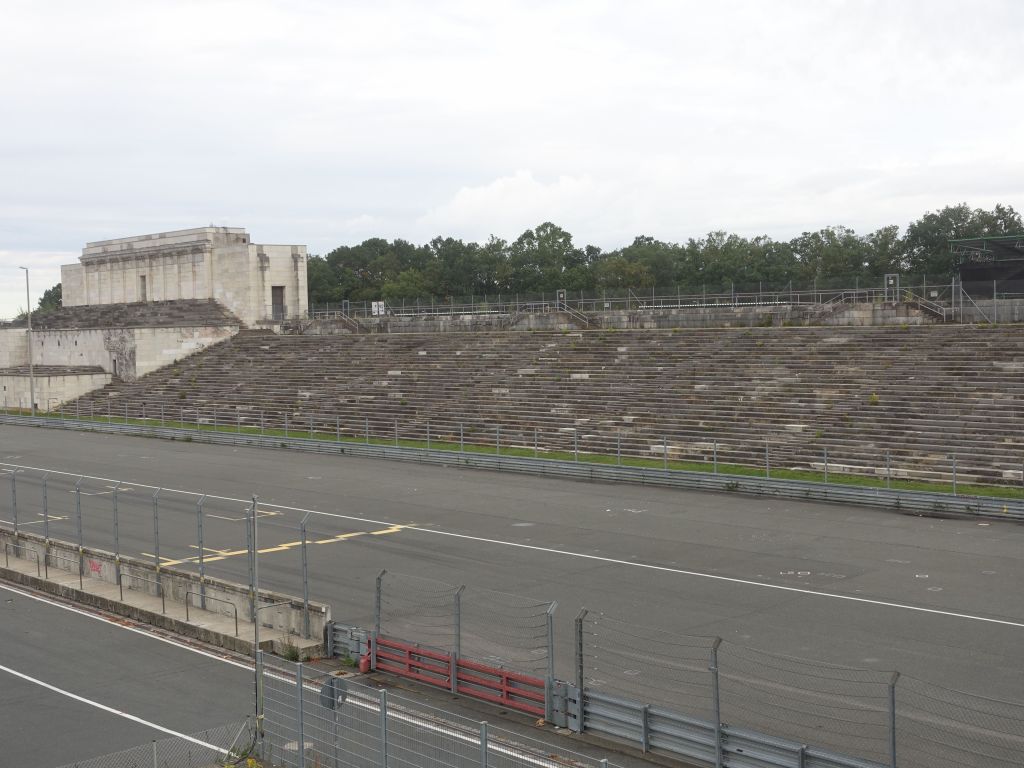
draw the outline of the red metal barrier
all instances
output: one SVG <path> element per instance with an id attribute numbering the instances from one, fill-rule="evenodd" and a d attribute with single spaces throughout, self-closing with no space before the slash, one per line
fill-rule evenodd
<path id="1" fill-rule="evenodd" d="M 455 692 L 541 717 L 545 717 L 545 681 L 540 678 L 463 659 L 458 659 Z M 377 670 L 405 677 L 452 691 L 452 655 L 443 651 L 428 649 L 391 638 L 379 637 L 376 641 Z"/>
<path id="2" fill-rule="evenodd" d="M 467 695 L 541 717 L 545 717 L 545 683 L 543 679 L 508 670 L 485 665 L 459 658 L 457 674 L 458 692 Z"/>
<path id="3" fill-rule="evenodd" d="M 422 648 L 415 645 L 388 638 L 378 637 L 376 643 L 377 671 L 382 671 L 410 678 L 439 687 L 450 689 L 450 679 L 451 662 L 449 653 Z"/>

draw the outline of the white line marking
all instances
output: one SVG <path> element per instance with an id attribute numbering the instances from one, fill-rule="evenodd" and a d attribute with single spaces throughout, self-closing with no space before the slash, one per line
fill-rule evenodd
<path id="1" fill-rule="evenodd" d="M 0 664 L 0 670 L 59 694 L 109 713 L 204 747 L 225 755 L 227 751 L 215 745 L 204 742 L 194 737 L 152 722 L 132 714 L 114 708 L 57 687 L 53 685 Z"/>
<path id="2" fill-rule="evenodd" d="M 1014 621 L 912 605 L 908 604 L 773 584 L 646 563 L 502 540 L 457 533 L 415 526 L 405 526 L 403 530 L 442 536 L 557 555 L 638 568 L 741 585 L 892 608 L 1000 625 L 1024 629 L 1024 622 Z M 353 516 L 274 504 L 266 504 L 278 509 L 313 514 L 366 523 L 385 525 L 394 525 L 388 522 Z M 77 474 L 21 465 L 5 464 L 21 470 L 29 470 L 81 477 Z M 231 501 L 246 501 L 229 497 L 219 497 L 211 494 L 207 498 L 218 498 Z M 201 494 L 186 491 L 174 491 L 197 496 Z M 155 487 L 136 484 L 140 487 Z"/>
<path id="3" fill-rule="evenodd" d="M 181 649 L 249 671 L 253 669 L 252 665 L 235 660 L 179 642 L 171 638 L 164 637 L 136 627 L 127 626 L 120 622 L 123 620 L 116 620 L 71 606 L 0 583 L 0 590 L 5 590 L 36 601 L 92 619 L 105 623 L 117 628 L 138 634 L 151 639 L 166 643 Z"/>

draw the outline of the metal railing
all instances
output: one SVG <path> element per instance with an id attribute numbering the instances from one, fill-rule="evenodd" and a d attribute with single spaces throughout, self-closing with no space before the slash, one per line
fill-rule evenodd
<path id="1" fill-rule="evenodd" d="M 29 547 L 9 542 L 5 542 L 5 566 L 9 568 L 10 564 L 9 558 L 12 551 L 15 552 L 21 551 L 25 553 L 23 559 L 34 559 L 37 566 L 37 578 L 42 578 L 42 569 L 40 565 L 39 553 Z"/>
<path id="2" fill-rule="evenodd" d="M 420 768 L 614 768 L 601 750 L 591 749 L 592 755 L 580 753 L 588 746 L 575 741 L 572 748 L 536 739 L 520 730 L 514 731 L 433 707 L 399 693 L 370 687 L 303 664 L 295 664 L 261 654 L 264 701 L 264 733 L 258 749 L 262 758 L 269 764 L 291 768 L 346 765 L 385 768 L 416 766 Z"/>
<path id="3" fill-rule="evenodd" d="M 228 600 L 214 597 L 199 591 L 192 591 L 190 590 L 185 592 L 185 604 L 186 622 L 190 622 L 190 596 L 195 596 L 200 597 L 204 603 L 212 600 L 229 606 L 232 610 L 234 619 L 235 631 L 235 636 L 239 637 L 239 626 L 237 605 Z"/>
<path id="4" fill-rule="evenodd" d="M 578 433 L 572 434 L 565 459 L 549 458 L 550 450 L 540 448 L 536 438 L 509 445 L 507 431 L 495 427 L 493 442 L 470 442 L 466 431 L 455 430 L 455 442 L 440 441 L 428 422 L 412 434 L 399 432 L 397 421 L 392 423 L 392 438 L 370 437 L 368 422 L 346 427 L 344 440 L 339 420 L 308 421 L 302 429 L 272 429 L 264 424 L 247 428 L 214 416 L 207 421 L 181 427 L 128 423 L 5 415 L 0 414 L 0 422 L 86 431 L 140 435 L 215 444 L 255 446 L 449 465 L 582 479 L 643 484 L 837 502 L 932 514 L 950 514 L 1024 520 L 1024 495 L 1009 487 L 1005 496 L 974 495 L 965 485 L 972 471 L 952 452 L 940 479 L 951 484 L 952 493 L 899 487 L 904 471 L 882 453 L 882 467 L 869 467 L 843 462 L 837 452 L 822 448 L 820 461 L 810 461 L 805 479 L 778 478 L 779 455 L 773 455 L 772 444 L 759 440 L 762 462 L 759 472 L 725 465 L 735 447 L 723 442 L 705 441 L 702 461 L 691 463 L 684 459 L 670 458 L 664 449 L 653 460 L 634 453 L 631 461 L 620 440 L 612 456 L 580 450 Z M 873 479 L 861 485 L 851 484 L 851 476 L 859 472 Z M 793 457 L 784 454 L 787 474 L 793 473 Z M 1023 469 L 1014 483 L 1024 485 L 1024 463 L 1014 462 Z M 226 427 L 227 431 L 213 430 L 214 425 Z"/>
<path id="5" fill-rule="evenodd" d="M 160 578 L 153 579 L 133 573 L 125 566 L 121 566 L 121 570 L 119 582 L 119 587 L 123 588 L 124 579 L 140 581 L 156 586 L 158 594 L 161 600 L 161 613 L 166 615 L 166 599 L 164 587 Z M 127 589 L 132 590 L 130 581 Z M 123 590 L 122 592 L 122 601 L 123 599 Z M 207 599 L 213 599 L 208 596 Z"/>

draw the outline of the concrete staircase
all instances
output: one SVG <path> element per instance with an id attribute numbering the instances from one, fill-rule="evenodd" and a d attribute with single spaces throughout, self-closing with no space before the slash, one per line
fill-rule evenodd
<path id="1" fill-rule="evenodd" d="M 1024 451 L 1024 334 L 1019 327 L 922 326 L 912 327 L 733 329 L 367 335 L 282 337 L 251 330 L 131 384 L 116 382 L 68 407 L 73 411 L 152 417 L 162 408 L 167 418 L 281 429 L 286 421 L 298 436 L 309 430 L 351 437 L 393 438 L 396 421 L 402 439 L 425 439 L 428 426 L 433 440 L 459 440 L 460 424 L 466 442 L 495 444 L 495 425 L 501 425 L 501 444 L 586 452 L 711 461 L 717 444 L 718 461 L 763 467 L 768 442 L 772 467 L 820 468 L 827 448 L 831 472 L 883 473 L 888 450 L 893 477 L 950 478 L 955 453 L 959 480 L 1019 484 Z"/>

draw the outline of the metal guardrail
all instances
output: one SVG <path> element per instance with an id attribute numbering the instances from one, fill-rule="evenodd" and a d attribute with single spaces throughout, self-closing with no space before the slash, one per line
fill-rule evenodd
<path id="1" fill-rule="evenodd" d="M 932 516 L 959 516 L 1024 521 L 1024 501 L 994 497 L 955 495 L 936 492 L 878 488 L 751 476 L 613 465 L 420 448 L 226 432 L 58 419 L 0 414 L 0 423 L 152 437 L 224 445 L 293 449 L 308 452 L 416 462 L 594 481 L 617 482 L 716 492 L 723 492 L 858 505 Z"/>
<path id="2" fill-rule="evenodd" d="M 651 706 L 587 689 L 583 698 L 583 730 L 638 745 L 643 753 L 653 750 L 676 757 L 712 765 L 742 766 L 746 768 L 888 768 L 879 763 L 836 753 L 754 731 L 723 724 L 717 729 L 713 723 L 690 717 L 664 708 Z M 721 750 L 720 759 L 717 753 L 719 743 Z"/>

